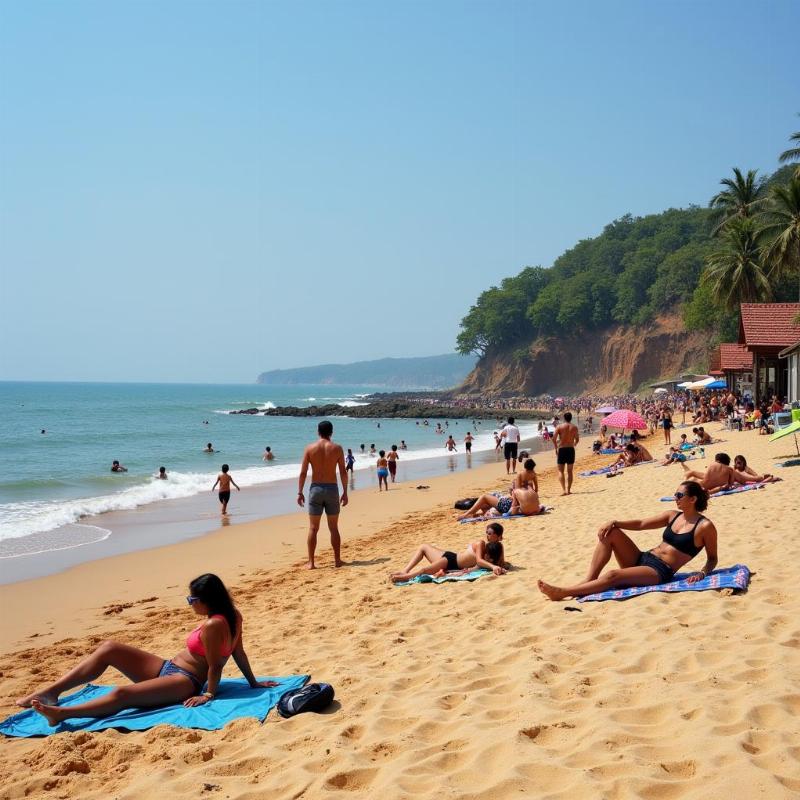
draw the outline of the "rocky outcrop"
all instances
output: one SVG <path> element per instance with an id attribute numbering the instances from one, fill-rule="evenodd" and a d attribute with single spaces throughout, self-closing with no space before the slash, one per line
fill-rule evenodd
<path id="1" fill-rule="evenodd" d="M 233 414 L 304 417 L 336 417 L 341 416 L 361 418 L 398 418 L 423 419 L 428 417 L 458 419 L 495 419 L 498 413 L 496 409 L 464 407 L 454 407 L 423 402 L 401 401 L 377 401 L 362 406 L 345 407 L 334 404 L 318 406 L 298 407 L 292 406 L 269 409 L 252 408 L 228 412 Z M 528 409 L 516 412 L 519 417 L 536 418 L 540 416 L 535 410 Z"/>
<path id="2" fill-rule="evenodd" d="M 628 392 L 636 389 L 645 383 L 673 377 L 684 372 L 703 371 L 707 368 L 709 339 L 706 334 L 686 331 L 679 316 L 668 316 L 642 326 L 614 326 L 603 331 L 584 333 L 573 337 L 536 339 L 528 348 L 486 354 L 458 391 L 466 393 L 494 393 L 510 396 L 549 394 L 574 394 L 592 392 L 604 394 Z"/>

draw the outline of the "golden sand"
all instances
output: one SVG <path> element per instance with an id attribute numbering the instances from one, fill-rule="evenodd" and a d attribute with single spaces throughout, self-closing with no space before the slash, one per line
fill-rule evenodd
<path id="1" fill-rule="evenodd" d="M 784 798 L 800 794 L 800 498 L 795 470 L 785 469 L 783 483 L 713 501 L 708 513 L 719 529 L 720 566 L 746 563 L 754 572 L 749 592 L 655 593 L 623 602 L 553 603 L 537 592 L 536 578 L 564 584 L 583 577 L 601 521 L 646 516 L 666 508 L 657 500 L 680 483 L 681 467 L 642 466 L 610 481 L 600 477 L 577 480 L 573 497 L 560 498 L 551 453 L 539 458 L 542 500 L 556 509 L 547 516 L 508 522 L 504 546 L 515 571 L 469 583 L 391 587 L 385 576 L 402 567 L 416 545 L 426 541 L 455 550 L 482 533 L 482 525 L 456 525 L 452 499 L 507 485 L 502 464 L 430 480 L 429 491 L 400 483 L 387 495 L 359 490 L 342 517 L 346 569 L 333 570 L 325 534 L 321 533 L 318 571 L 301 570 L 306 519 L 300 513 L 235 527 L 179 545 L 94 562 L 45 579 L 0 587 L 3 635 L 1 714 L 13 713 L 13 699 L 58 675 L 104 638 L 116 638 L 170 658 L 195 622 L 183 599 L 188 581 L 200 572 L 215 570 L 230 586 L 245 619 L 245 645 L 257 674 L 306 673 L 334 685 L 338 700 L 328 713 L 283 720 L 272 713 L 264 724 L 242 719 L 215 733 L 159 727 L 143 733 L 109 731 L 0 742 L 0 798 L 382 798 L 646 798 Z M 769 471 L 774 460 L 793 454 L 791 439 L 769 444 L 766 436 L 721 431 L 724 443 L 707 448 L 709 459 L 719 450 L 744 454 L 756 469 Z M 633 534 L 644 550 L 656 544 L 660 531 Z M 580 468 L 609 462 L 610 457 L 586 457 Z M 224 674 L 237 675 L 232 661 Z"/>

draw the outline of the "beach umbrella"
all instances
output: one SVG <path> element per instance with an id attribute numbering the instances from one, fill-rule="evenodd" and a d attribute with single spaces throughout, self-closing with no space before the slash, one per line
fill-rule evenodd
<path id="1" fill-rule="evenodd" d="M 603 424 L 609 427 L 621 428 L 624 432 L 625 429 L 647 430 L 647 424 L 643 417 L 637 413 L 627 409 L 621 409 L 615 411 L 603 420 Z"/>
<path id="2" fill-rule="evenodd" d="M 795 420 L 787 426 L 778 430 L 770 437 L 770 441 L 774 441 L 790 434 L 795 434 L 794 439 L 797 452 L 800 456 L 800 447 L 798 444 L 796 433 L 800 430 L 800 420 Z"/>
<path id="3" fill-rule="evenodd" d="M 682 382 L 677 384 L 677 388 L 683 389 L 687 389 L 691 385 L 691 381 L 685 381 L 687 382 Z"/>
<path id="4" fill-rule="evenodd" d="M 699 389 L 708 388 L 710 384 L 714 383 L 715 379 L 709 376 L 705 378 L 694 382 L 688 383 L 685 388 L 692 389 Z"/>
<path id="5" fill-rule="evenodd" d="M 610 414 L 616 411 L 616 408 L 611 406 L 603 406 L 595 409 L 595 413 Z"/>
<path id="6" fill-rule="evenodd" d="M 723 389 L 727 388 L 727 383 L 722 380 L 715 380 L 704 387 L 709 390 L 714 390 Z"/>
<path id="7" fill-rule="evenodd" d="M 654 389 L 654 394 L 663 394 L 667 393 L 667 389 L 662 387 L 661 387 Z"/>

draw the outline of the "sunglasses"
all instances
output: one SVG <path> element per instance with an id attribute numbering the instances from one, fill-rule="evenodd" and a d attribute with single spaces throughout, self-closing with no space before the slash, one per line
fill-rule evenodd
<path id="1" fill-rule="evenodd" d="M 679 491 L 674 493 L 674 499 L 679 500 L 687 496 L 687 494 Z"/>
<path id="2" fill-rule="evenodd" d="M 187 602 L 189 605 L 193 605 L 196 602 L 200 600 L 200 598 L 192 595 L 186 597 Z"/>

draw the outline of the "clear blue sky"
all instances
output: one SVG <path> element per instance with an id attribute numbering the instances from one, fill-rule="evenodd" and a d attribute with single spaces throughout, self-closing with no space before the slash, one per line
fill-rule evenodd
<path id="1" fill-rule="evenodd" d="M 0 0 L 0 260 L 2 295 L 0 379 L 250 381 L 262 370 L 388 356 L 427 355 L 452 351 L 460 319 L 482 290 L 530 264 L 550 265 L 561 252 L 627 212 L 642 214 L 707 201 L 733 166 L 771 171 L 800 121 L 797 38 L 800 24 L 799 2 L 441 2 L 310 2 L 40 1 Z"/>

